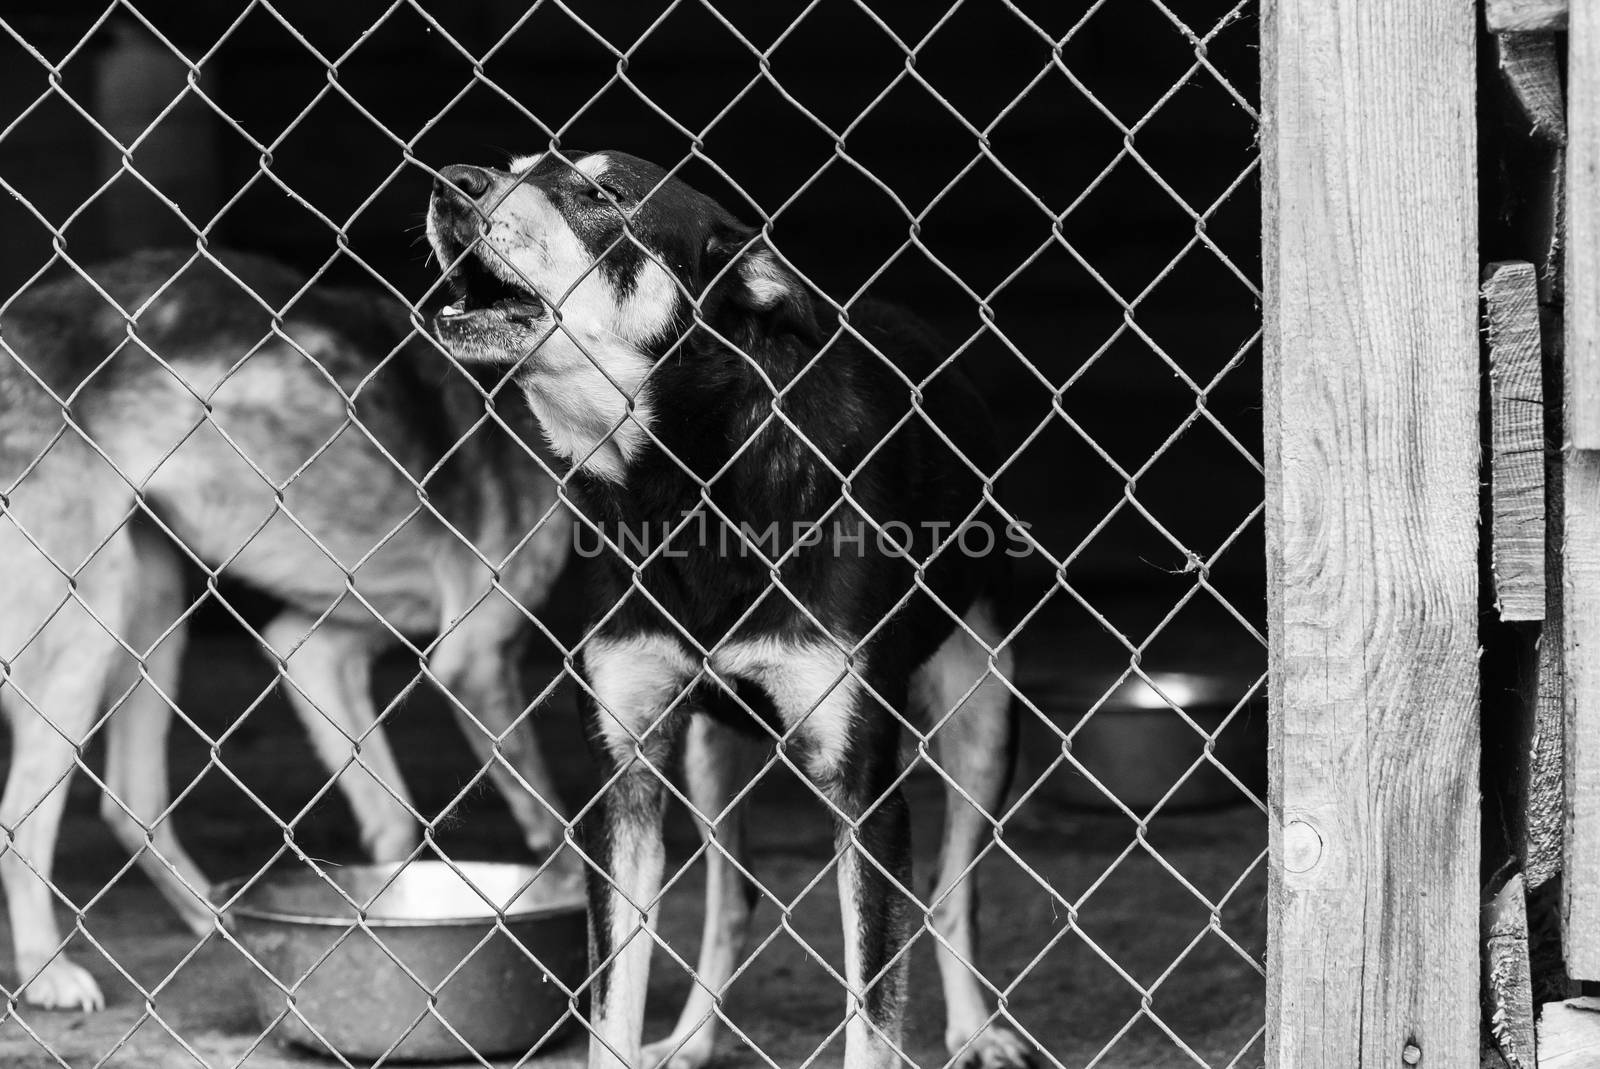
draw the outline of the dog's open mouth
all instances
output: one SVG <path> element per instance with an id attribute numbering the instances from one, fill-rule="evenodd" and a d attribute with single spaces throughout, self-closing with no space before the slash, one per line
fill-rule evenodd
<path id="1" fill-rule="evenodd" d="M 547 306 L 536 294 L 525 288 L 508 282 L 492 271 L 474 254 L 462 258 L 445 278 L 455 300 L 440 311 L 436 321 L 440 327 L 464 325 L 469 320 L 489 314 L 513 324 L 532 326 L 546 314 Z"/>

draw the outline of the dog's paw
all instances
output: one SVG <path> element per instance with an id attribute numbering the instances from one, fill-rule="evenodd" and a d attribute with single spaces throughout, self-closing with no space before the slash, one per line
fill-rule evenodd
<path id="1" fill-rule="evenodd" d="M 968 1045 L 965 1035 L 946 1034 L 947 1047 L 954 1057 L 949 1069 L 1033 1069 L 1036 1065 L 1033 1047 L 1008 1027 L 997 1022 L 990 1025 Z"/>
<path id="2" fill-rule="evenodd" d="M 683 1042 L 677 1035 L 645 1046 L 641 1060 L 641 1069 L 701 1069 L 710 1062 L 714 1044 L 708 1040 L 702 1040 L 698 1035 Z"/>
<path id="3" fill-rule="evenodd" d="M 79 1010 L 86 1012 L 98 1011 L 105 1007 L 105 999 L 98 985 L 89 972 L 62 956 L 56 956 L 27 985 L 23 993 L 24 1003 L 46 1009 Z"/>

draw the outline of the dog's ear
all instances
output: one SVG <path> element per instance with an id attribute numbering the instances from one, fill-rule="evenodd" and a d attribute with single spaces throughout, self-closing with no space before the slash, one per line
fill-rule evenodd
<path id="1" fill-rule="evenodd" d="M 724 296 L 724 306 L 761 321 L 768 333 L 792 333 L 813 344 L 820 343 L 820 331 L 813 311 L 810 293 L 799 277 L 782 262 L 757 231 L 742 227 L 717 228 L 708 240 L 704 252 L 704 266 L 707 279 L 721 274 L 721 281 L 716 287 Z"/>

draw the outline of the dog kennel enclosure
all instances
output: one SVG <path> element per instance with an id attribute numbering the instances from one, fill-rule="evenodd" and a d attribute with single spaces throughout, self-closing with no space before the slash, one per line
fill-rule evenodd
<path id="1" fill-rule="evenodd" d="M 986 496 L 1020 535 L 1009 629 L 1021 742 L 1014 785 L 983 846 L 980 982 L 994 1014 L 1052 1066 L 1522 1065 L 1595 1044 L 1581 984 L 1600 981 L 1600 716 L 1583 650 L 1595 616 L 1593 408 L 1600 332 L 1594 291 L 1600 15 L 1558 2 L 1140 0 L 595 4 L 568 2 L 21 2 L 0 17 L 1 324 L 23 294 L 55 277 L 83 279 L 127 325 L 119 357 L 172 358 L 146 342 L 145 311 L 104 296 L 100 264 L 152 246 L 177 250 L 173 276 L 221 264 L 225 248 L 266 255 L 298 271 L 308 293 L 359 286 L 402 306 L 401 336 L 424 345 L 445 294 L 420 232 L 429 189 L 442 166 L 608 148 L 655 160 L 755 226 L 834 313 L 883 297 L 924 315 L 996 412 L 1003 462 L 981 475 Z M 200 935 L 181 926 L 92 810 L 128 811 L 101 770 L 102 735 L 151 674 L 156 645 L 113 634 L 132 671 L 49 788 L 72 781 L 55 856 L 15 859 L 47 885 L 68 953 L 98 980 L 109 1006 L 84 1016 L 28 1004 L 29 975 L 6 972 L 0 1060 L 24 1066 L 385 1064 L 419 1028 L 456 1040 L 462 1064 L 573 1064 L 583 1059 L 587 979 L 561 984 L 556 1026 L 532 1054 L 478 1051 L 451 1022 L 451 978 L 413 978 L 421 1001 L 386 1049 L 352 1056 L 299 1005 L 315 970 L 269 981 L 278 1008 L 264 1015 L 239 992 L 266 967 L 222 917 Z M 345 896 L 338 874 L 364 854 L 337 792 L 373 770 L 369 735 L 322 767 L 289 713 L 296 650 L 271 640 L 272 603 L 166 524 L 142 473 L 127 520 L 183 561 L 189 652 L 171 707 L 171 804 L 142 822 L 145 853 L 174 825 L 208 881 L 237 890 L 288 869 Z M 243 455 L 246 473 L 339 575 L 327 612 L 359 602 L 386 651 L 372 671 L 378 730 L 392 741 L 421 843 L 410 855 L 471 881 L 481 860 L 539 864 L 487 785 L 509 767 L 509 735 L 467 718 L 471 746 L 430 657 L 440 640 L 384 619 L 362 567 L 295 517 L 294 483 L 343 433 L 366 442 L 361 392 L 398 358 L 380 351 L 371 380 L 322 380 L 343 417 L 281 472 Z M 729 982 L 707 992 L 727 1064 L 833 1064 L 847 1015 L 826 811 L 775 750 L 745 771 L 756 925 Z M 515 721 L 537 733 L 567 823 L 587 811 L 597 790 L 572 706 L 584 555 L 608 551 L 554 466 L 529 442 L 577 548 L 543 606 L 526 607 L 525 701 Z M 702 842 L 680 813 L 671 825 L 645 1039 L 661 1039 L 694 984 Z M 910 798 L 921 907 L 947 774 L 911 725 L 900 784 Z M 914 982 L 903 1054 L 914 1065 L 955 1065 L 933 982 Z M 439 374 L 478 391 L 470 436 L 508 435 L 516 387 L 463 369 L 435 344 Z M 260 339 L 318 364 L 318 351 L 283 326 L 296 304 L 244 292 L 267 322 Z M 7 509 L 40 461 L 0 453 L 0 521 L 28 532 Z M 440 519 L 440 470 L 407 479 L 405 516 Z M 0 328 L 0 360 L 44 390 L 53 376 Z M 2 652 L 0 689 L 18 715 L 46 716 Z M 386 948 L 388 928 L 359 904 L 339 937 Z M 66 393 L 48 443 L 84 439 L 80 393 Z M 256 349 L 227 352 L 235 371 L 189 394 L 203 415 Z M 928 921 L 906 951 L 919 981 L 940 938 Z M 91 553 L 56 569 L 72 598 Z M 476 553 L 498 599 L 505 559 Z M 520 930 L 501 901 L 493 939 Z"/>

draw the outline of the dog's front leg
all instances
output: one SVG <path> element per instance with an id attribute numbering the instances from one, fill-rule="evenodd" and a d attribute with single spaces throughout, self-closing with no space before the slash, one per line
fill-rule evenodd
<path id="1" fill-rule="evenodd" d="M 641 1058 L 645 1000 L 664 859 L 661 819 L 665 766 L 671 752 L 671 735 L 682 714 L 676 707 L 685 675 L 671 649 L 634 641 L 608 643 L 596 639 L 584 652 L 585 685 L 582 689 L 586 727 L 604 780 L 600 795 L 580 824 L 581 844 L 590 861 L 587 875 L 591 979 L 589 1069 L 641 1069 Z"/>
<path id="2" fill-rule="evenodd" d="M 363 847 L 374 862 L 399 862 L 411 856 L 418 843 L 420 827 L 412 802 L 381 724 L 370 692 L 372 665 L 384 635 L 329 619 L 321 620 L 297 609 L 287 607 L 262 632 L 272 655 L 284 663 L 285 692 L 324 767 L 332 772 L 355 817 Z"/>
<path id="3" fill-rule="evenodd" d="M 611 783 L 584 826 L 584 846 L 593 863 L 588 873 L 590 957 L 592 971 L 590 1069 L 640 1069 L 645 998 L 654 939 L 657 897 L 661 885 L 664 855 L 661 828 L 662 791 L 660 782 L 650 772 L 630 770 Z"/>

